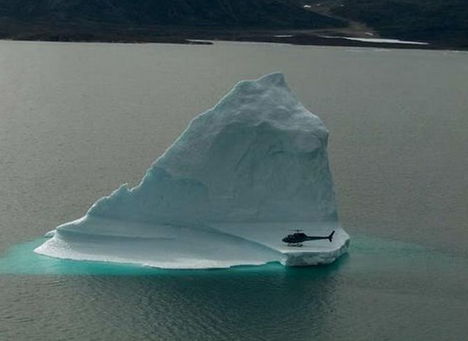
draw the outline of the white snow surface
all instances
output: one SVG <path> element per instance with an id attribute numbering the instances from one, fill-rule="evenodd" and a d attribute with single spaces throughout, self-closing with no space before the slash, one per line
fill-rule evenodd
<path id="1" fill-rule="evenodd" d="M 125 185 L 94 203 L 83 218 L 59 226 L 35 252 L 58 258 L 138 264 L 164 268 L 216 268 L 240 265 L 258 265 L 270 262 L 280 262 L 286 265 L 312 265 L 332 262 L 347 250 L 349 237 L 339 224 L 327 153 L 328 131 L 318 117 L 310 113 L 297 99 L 288 87 L 281 73 L 273 73 L 256 80 L 240 82 L 213 108 L 195 117 L 184 132 L 148 170 L 139 185 L 130 189 Z M 288 247 L 281 240 L 292 229 L 302 229 L 307 235 L 327 235 L 333 230 L 337 230 L 332 243 L 327 240 L 305 242 L 303 247 Z"/>

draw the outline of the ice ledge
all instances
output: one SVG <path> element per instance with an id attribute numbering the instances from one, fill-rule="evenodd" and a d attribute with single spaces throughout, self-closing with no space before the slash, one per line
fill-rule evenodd
<path id="1" fill-rule="evenodd" d="M 349 245 L 350 241 L 348 238 L 339 248 L 335 250 L 325 251 L 313 251 L 309 250 L 293 252 L 285 252 L 286 258 L 282 263 L 283 265 L 288 266 L 310 266 L 324 264 L 329 264 L 333 262 L 341 256 L 347 252 Z"/>
<path id="2" fill-rule="evenodd" d="M 282 256 L 279 260 L 282 265 L 289 266 L 310 266 L 324 264 L 329 264 L 333 262 L 348 251 L 350 241 L 350 237 L 343 228 L 336 223 L 328 222 L 311 223 L 309 222 L 301 222 L 283 223 L 247 223 L 243 224 L 233 223 L 228 223 L 212 224 L 211 226 L 217 230 L 249 240 L 279 252 Z M 302 247 L 295 247 L 289 246 L 282 242 L 282 239 L 294 229 L 299 229 L 309 235 L 315 235 L 324 236 L 329 235 L 334 229 L 335 233 L 332 243 L 326 240 L 309 241 L 304 242 Z"/>
<path id="3" fill-rule="evenodd" d="M 59 227 L 50 239 L 34 251 L 40 254 L 65 259 L 95 261 L 130 264 L 169 269 L 191 269 L 224 268 L 245 265 L 260 265 L 273 262 L 278 262 L 286 266 L 307 266 L 331 263 L 347 251 L 349 243 L 349 236 L 342 228 L 331 223 L 226 223 L 192 227 L 146 224 L 97 218 L 85 217 L 76 221 L 65 224 Z M 299 228 L 309 235 L 328 235 L 331 230 L 335 230 L 335 237 L 331 243 L 327 240 L 305 242 L 302 247 L 289 247 L 280 240 L 291 231 L 289 230 Z"/>

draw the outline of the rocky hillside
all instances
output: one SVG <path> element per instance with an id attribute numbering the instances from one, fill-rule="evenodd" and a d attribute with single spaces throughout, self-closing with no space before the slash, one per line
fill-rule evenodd
<path id="1" fill-rule="evenodd" d="M 50 23 L 90 25 L 92 23 L 104 23 L 124 25 L 166 25 L 208 27 L 218 27 L 311 28 L 331 27 L 344 25 L 338 20 L 307 11 L 302 7 L 287 0 L 0 0 L 0 16 L 3 20 L 20 21 L 29 23 L 40 22 L 44 24 Z"/>
<path id="2" fill-rule="evenodd" d="M 341 0 L 339 1 L 328 1 L 334 14 L 344 18 L 355 20 L 365 23 L 376 30 L 383 36 L 405 39 L 427 41 L 442 44 L 468 48 L 468 0 Z M 320 0 L 314 0 L 315 4 Z"/>
<path id="3" fill-rule="evenodd" d="M 371 46 L 365 43 L 325 39 L 324 36 L 350 36 L 367 37 L 371 34 L 375 37 L 395 38 L 429 42 L 431 48 L 468 48 L 468 0 L 0 0 L 0 39 L 54 40 L 65 41 L 178 42 L 185 43 L 187 38 L 262 41 L 277 41 L 302 44 L 349 45 Z M 276 34 L 293 38 L 274 38 Z"/>

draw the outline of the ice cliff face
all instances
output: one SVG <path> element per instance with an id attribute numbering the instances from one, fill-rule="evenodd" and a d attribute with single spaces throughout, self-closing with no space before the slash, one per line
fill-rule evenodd
<path id="1" fill-rule="evenodd" d="M 195 118 L 189 126 L 167 151 L 150 167 L 139 185 L 131 189 L 124 185 L 107 197 L 102 198 L 93 205 L 83 219 L 60 226 L 54 238 L 36 251 L 58 257 L 103 260 L 115 260 L 119 253 L 107 259 L 105 248 L 94 247 L 92 252 L 86 251 L 86 240 L 95 238 L 93 245 L 104 236 L 123 238 L 135 237 L 151 239 L 169 235 L 173 239 L 182 238 L 175 230 L 180 228 L 217 234 L 215 224 L 251 224 L 251 229 L 255 229 L 256 223 L 285 223 L 284 228 L 286 235 L 288 223 L 301 222 L 323 226 L 328 225 L 337 227 L 337 211 L 327 154 L 328 131 L 318 117 L 310 113 L 297 99 L 287 86 L 282 74 L 275 73 L 253 81 L 241 81 L 213 108 Z M 256 248 L 258 242 L 242 236 L 242 241 L 257 253 L 265 255 L 265 250 Z M 203 255 L 203 259 L 222 258 L 223 248 L 218 239 L 219 247 L 209 256 Z M 276 248 L 261 246 L 268 250 L 266 259 L 259 262 L 275 260 Z M 144 257 L 154 258 L 158 250 L 142 255 L 136 263 L 143 263 Z M 229 234 L 231 244 L 236 229 L 231 228 Z M 159 242 L 152 248 L 166 249 Z M 125 255 L 122 259 L 128 262 L 134 262 Z M 201 241 L 198 234 L 192 241 Z M 181 258 L 190 259 L 190 252 Z M 242 253 L 242 247 L 232 254 Z M 71 254 L 78 251 L 83 257 Z M 81 239 L 76 243 L 77 233 Z M 62 252 L 67 247 L 69 252 Z M 341 250 L 342 245 L 335 250 Z"/>
<path id="2" fill-rule="evenodd" d="M 93 216 L 144 222 L 173 223 L 186 223 L 215 221 L 311 221 L 336 220 L 336 208 L 326 150 L 328 133 L 321 121 L 304 108 L 288 88 L 282 74 L 272 74 L 255 81 L 245 81 L 240 83 L 212 109 L 196 117 L 187 129 L 167 151 L 148 170 L 140 185 L 130 191 L 125 185 L 108 197 L 98 201 L 87 213 Z"/>

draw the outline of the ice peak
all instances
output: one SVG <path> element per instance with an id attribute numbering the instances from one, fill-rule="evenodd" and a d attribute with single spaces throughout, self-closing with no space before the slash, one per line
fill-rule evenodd
<path id="1" fill-rule="evenodd" d="M 297 100 L 289 88 L 282 73 L 277 72 L 266 75 L 258 79 L 242 81 L 236 84 L 232 90 L 219 102 L 218 106 L 226 103 L 237 104 L 240 102 L 253 102 L 257 101 L 265 103 L 266 99 L 273 102 L 277 101 L 280 98 L 276 97 L 281 94 L 281 101 L 285 103 L 285 99 L 290 99 L 287 102 L 295 103 Z"/>
<path id="2" fill-rule="evenodd" d="M 280 87 L 285 88 L 289 90 L 289 89 L 285 80 L 285 77 L 283 73 L 279 72 L 275 72 L 263 76 L 255 80 L 246 80 L 239 83 L 240 84 L 244 83 L 255 84 L 255 86 L 260 87 L 268 88 L 273 86 L 276 87 Z"/>
<path id="3" fill-rule="evenodd" d="M 288 86 L 282 73 L 272 73 L 258 79 L 242 81 L 236 84 L 232 90 L 217 104 L 210 110 L 194 119 L 190 128 L 194 128 L 200 124 L 206 125 L 205 121 L 210 121 L 210 127 L 217 130 L 219 126 L 228 126 L 232 124 L 239 124 L 251 126 L 257 126 L 263 123 L 277 127 L 282 129 L 307 131 L 312 132 L 317 136 L 326 137 L 328 132 L 318 117 L 312 114 L 300 103 L 298 99 Z"/>

